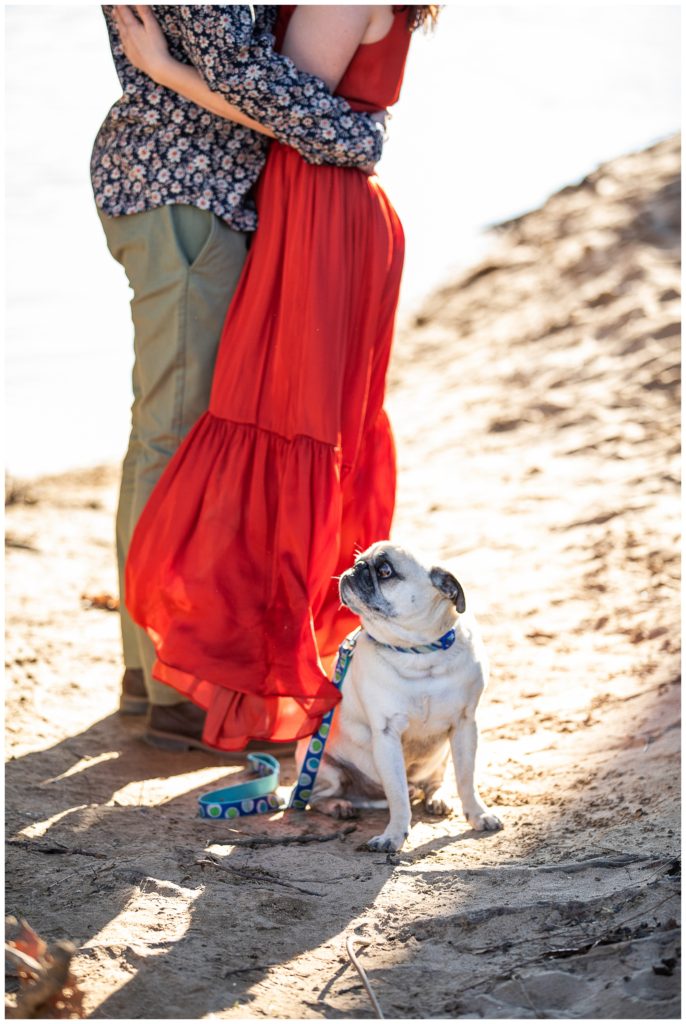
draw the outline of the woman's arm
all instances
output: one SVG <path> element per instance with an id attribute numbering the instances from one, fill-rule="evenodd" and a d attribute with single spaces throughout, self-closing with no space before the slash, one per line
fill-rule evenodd
<path id="1" fill-rule="evenodd" d="M 165 37 L 149 5 L 139 5 L 134 13 L 130 6 L 115 6 L 114 16 L 123 49 L 130 63 L 161 85 L 219 116 L 233 121 L 273 138 L 274 134 L 270 129 L 247 116 L 217 93 L 210 90 L 194 67 L 178 61 L 170 55 Z"/>
<path id="2" fill-rule="evenodd" d="M 301 5 L 296 8 L 289 22 L 282 53 L 291 58 L 298 68 L 323 80 L 332 93 L 339 83 L 355 52 L 364 39 L 374 15 L 373 5 L 334 5 Z"/>

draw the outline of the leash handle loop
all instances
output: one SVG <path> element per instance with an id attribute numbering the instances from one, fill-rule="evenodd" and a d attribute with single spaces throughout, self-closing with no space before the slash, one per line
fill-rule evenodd
<path id="1" fill-rule="evenodd" d="M 279 784 L 280 765 L 278 759 L 267 753 L 247 754 L 247 760 L 252 766 L 258 777 L 243 783 L 212 791 L 198 798 L 200 817 L 217 820 L 263 813 L 280 809 L 282 805 L 275 792 Z M 304 810 L 312 793 L 334 713 L 335 707 L 324 716 L 318 729 L 312 736 L 296 783 L 287 806 L 293 809 Z M 351 660 L 360 627 L 346 637 L 340 646 L 332 682 L 340 691 Z"/>
<path id="2" fill-rule="evenodd" d="M 249 814 L 263 813 L 280 808 L 280 804 L 275 792 L 279 782 L 280 763 L 276 758 L 266 753 L 247 754 L 247 761 L 252 763 L 253 770 L 257 772 L 258 778 L 243 783 L 212 791 L 198 798 L 199 804 L 199 815 L 204 818 L 219 819 L 229 819 Z"/>

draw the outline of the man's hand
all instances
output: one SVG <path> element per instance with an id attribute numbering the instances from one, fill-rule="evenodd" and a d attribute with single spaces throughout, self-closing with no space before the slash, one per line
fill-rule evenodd
<path id="1" fill-rule="evenodd" d="M 131 64 L 146 74 L 155 81 L 160 82 L 168 69 L 170 58 L 166 39 L 150 7 L 146 5 L 120 5 L 114 7 L 114 17 L 124 53 Z"/>
<path id="2" fill-rule="evenodd" d="M 369 115 L 372 120 L 380 124 L 385 128 L 387 118 L 390 116 L 388 110 L 375 111 Z M 373 176 L 376 172 L 375 165 L 369 165 L 360 169 L 369 176 Z"/>

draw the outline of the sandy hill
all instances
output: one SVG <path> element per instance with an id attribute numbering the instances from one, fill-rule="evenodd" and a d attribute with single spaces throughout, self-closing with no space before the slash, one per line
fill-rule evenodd
<path id="1" fill-rule="evenodd" d="M 580 184 L 556 194 L 540 209 L 499 227 L 489 258 L 437 291 L 399 335 L 390 376 L 389 407 L 396 429 L 400 468 L 396 534 L 455 570 L 482 625 L 492 664 L 492 682 L 482 705 L 481 791 L 506 822 L 503 832 L 479 837 L 459 816 L 436 822 L 417 807 L 409 844 L 396 864 L 357 848 L 383 821 L 383 812 L 366 813 L 354 834 L 317 844 L 250 846 L 257 835 L 277 840 L 295 831 L 335 832 L 328 819 L 242 819 L 239 832 L 195 818 L 195 796 L 228 771 L 201 753 L 181 757 L 154 752 L 140 743 L 140 722 L 115 715 L 119 673 L 116 617 L 82 599 L 114 592 L 111 529 L 118 471 L 108 467 L 15 486 L 7 509 L 8 815 L 8 912 L 24 916 L 50 942 L 67 937 L 78 946 L 73 965 L 93 1017 L 370 1017 L 370 1003 L 345 954 L 345 936 L 354 932 L 370 942 L 361 956 L 386 1017 L 678 1017 L 679 576 L 679 139 L 604 164 Z"/>

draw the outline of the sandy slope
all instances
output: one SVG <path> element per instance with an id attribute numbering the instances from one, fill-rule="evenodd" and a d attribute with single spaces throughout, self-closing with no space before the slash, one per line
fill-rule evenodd
<path id="1" fill-rule="evenodd" d="M 456 571 L 482 624 L 492 662 L 492 683 L 482 706 L 482 792 L 506 822 L 503 833 L 479 837 L 460 818 L 432 821 L 417 807 L 408 847 L 396 865 L 357 847 L 380 827 L 382 812 L 366 814 L 347 838 L 309 846 L 248 847 L 250 836 L 337 829 L 328 818 L 243 819 L 239 831 L 195 819 L 195 796 L 228 771 L 205 755 L 163 756 L 139 742 L 140 722 L 115 715 L 119 670 L 116 615 L 85 608 L 80 595 L 114 591 L 111 538 L 117 472 L 107 468 L 32 482 L 9 507 L 7 577 L 9 912 L 23 915 L 48 941 L 67 936 L 80 947 L 75 963 L 92 1017 L 370 1017 L 370 1004 L 344 952 L 351 931 L 371 941 L 361 955 L 387 1017 L 678 1017 L 678 626 L 678 142 L 670 141 L 602 167 L 586 181 L 551 198 L 545 207 L 501 229 L 489 259 L 432 297 L 416 320 L 400 332 L 391 373 L 390 408 L 396 428 L 401 471 L 396 536 L 429 550 Z"/>

